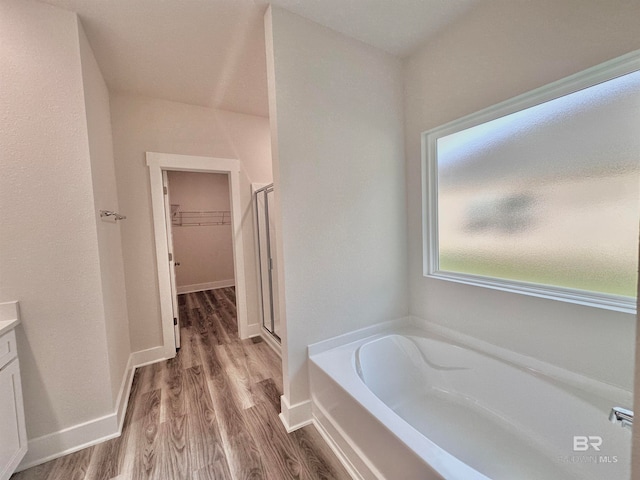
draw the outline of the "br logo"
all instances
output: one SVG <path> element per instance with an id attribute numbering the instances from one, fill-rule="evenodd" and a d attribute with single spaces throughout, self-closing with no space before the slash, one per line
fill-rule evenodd
<path id="1" fill-rule="evenodd" d="M 600 447 L 603 442 L 602 438 L 599 436 L 573 436 L 573 451 L 586 451 L 591 448 L 596 451 L 600 451 Z"/>

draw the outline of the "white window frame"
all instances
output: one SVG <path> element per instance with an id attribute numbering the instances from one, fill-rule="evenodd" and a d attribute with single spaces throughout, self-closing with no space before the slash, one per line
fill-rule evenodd
<path id="1" fill-rule="evenodd" d="M 549 286 L 512 280 L 495 278 L 469 274 L 440 271 L 438 261 L 438 195 L 436 143 L 437 139 L 569 94 L 632 72 L 640 71 L 640 49 L 588 69 L 451 122 L 422 133 L 422 181 L 423 273 L 427 277 L 561 301 L 628 313 L 636 313 L 636 298 L 627 297 L 553 286 Z"/>

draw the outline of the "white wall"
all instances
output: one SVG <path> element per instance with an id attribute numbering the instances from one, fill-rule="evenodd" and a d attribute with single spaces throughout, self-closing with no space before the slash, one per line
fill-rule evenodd
<path id="1" fill-rule="evenodd" d="M 277 207 L 276 218 L 281 234 L 278 251 L 281 316 L 286 315 L 283 356 L 286 400 L 293 406 L 309 399 L 306 359 L 306 345 L 333 336 L 407 314 L 406 225 L 401 63 L 398 59 L 281 9 L 272 7 L 265 17 L 269 78 L 270 112 L 273 139 L 275 193 Z"/>
<path id="2" fill-rule="evenodd" d="M 640 37 L 637 33 L 640 3 L 621 1 L 604 2 L 575 0 L 567 1 L 543 0 L 535 2 L 514 2 L 503 0 L 483 4 L 423 47 L 405 62 L 405 121 L 409 218 L 409 263 L 411 298 L 410 313 L 483 340 L 629 390 L 632 386 L 635 316 L 538 298 L 523 296 L 422 277 L 420 137 L 421 132 L 633 50 L 640 48 Z"/>
<path id="3" fill-rule="evenodd" d="M 635 357 L 635 367 L 634 384 L 635 388 L 634 393 L 634 400 L 633 411 L 640 411 L 640 329 L 636 328 Z M 632 479 L 636 480 L 640 479 L 640 428 L 636 427 L 633 431 L 632 444 Z M 637 311 L 640 311 L 640 281 L 637 290 Z M 640 241 L 639 243 L 639 259 L 640 257 Z"/>
<path id="4" fill-rule="evenodd" d="M 2 214 L 0 233 L 0 301 L 20 300 L 22 324 L 17 331 L 29 440 L 113 413 L 113 406 L 104 311 L 114 311 L 115 307 L 104 301 L 92 179 L 77 18 L 75 14 L 40 3 L 26 0 L 3 0 L 0 4 L 0 146 L 0 210 Z M 99 81 L 88 66 L 86 95 L 92 133 L 91 147 L 107 142 L 107 129 L 99 118 L 104 112 L 104 92 L 92 91 Z"/>
<path id="5" fill-rule="evenodd" d="M 94 201 L 94 213 L 96 217 L 102 291 L 104 306 L 104 314 L 111 379 L 112 398 L 116 401 L 131 352 L 127 309 L 123 259 L 120 228 L 121 223 L 108 218 L 99 218 L 99 209 L 119 212 L 114 166 L 108 90 L 85 34 L 82 24 L 78 23 L 83 81 Z"/>
<path id="6" fill-rule="evenodd" d="M 181 264 L 176 267 L 176 283 L 179 291 L 190 290 L 204 284 L 234 284 L 234 266 L 232 228 L 230 224 L 224 225 L 203 225 L 199 226 L 187 225 L 175 225 L 172 229 L 175 260 Z M 230 211 L 229 179 L 227 174 L 183 172 L 176 171 L 168 173 L 170 201 L 172 205 L 179 205 L 179 211 L 186 214 L 184 222 L 189 223 L 188 212 Z M 230 215 L 226 218 L 230 223 Z M 216 221 L 212 216 L 209 220 Z"/>
<path id="7" fill-rule="evenodd" d="M 249 322 L 257 324 L 259 320 L 253 239 L 250 182 L 270 182 L 268 175 L 271 161 L 268 119 L 128 94 L 111 93 L 111 109 L 117 184 L 121 211 L 129 217 L 122 225 L 122 236 L 132 351 L 138 351 L 162 345 L 162 337 L 148 170 L 145 163 L 145 151 L 231 158 L 238 158 L 242 163 L 241 179 L 243 218 L 242 226 L 245 240 L 245 268 L 247 284 Z"/>

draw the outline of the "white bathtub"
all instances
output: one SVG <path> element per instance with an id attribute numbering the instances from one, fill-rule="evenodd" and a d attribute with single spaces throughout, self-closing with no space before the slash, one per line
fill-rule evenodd
<path id="1" fill-rule="evenodd" d="M 310 375 L 314 421 L 351 466 L 353 474 L 362 478 L 496 480 L 629 479 L 631 431 L 608 422 L 608 412 L 615 401 L 561 381 L 539 371 L 450 343 L 442 338 L 429 336 L 419 330 L 411 328 L 402 330 L 402 334 L 379 334 L 319 353 L 310 350 Z"/>

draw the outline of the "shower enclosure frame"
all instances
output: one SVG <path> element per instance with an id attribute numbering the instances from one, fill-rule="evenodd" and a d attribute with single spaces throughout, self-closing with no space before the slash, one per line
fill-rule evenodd
<path id="1" fill-rule="evenodd" d="M 268 194 L 274 191 L 274 183 L 269 184 L 255 189 L 253 193 L 253 199 L 256 207 L 255 211 L 257 248 L 259 276 L 259 285 L 261 305 L 261 329 L 265 331 L 280 344 L 282 343 L 280 335 L 276 333 L 275 320 L 275 311 L 274 304 L 277 300 L 275 297 L 273 273 L 273 261 L 275 253 L 272 246 L 270 228 L 269 229 L 270 221 Z M 260 222 L 260 205 L 258 201 L 259 195 L 263 195 L 264 205 L 264 219 L 265 231 L 261 233 Z M 268 294 L 269 304 L 270 328 L 266 327 L 265 308 L 265 293 Z M 264 271 L 262 239 L 264 234 L 265 239 L 267 272 Z M 267 278 L 268 292 L 264 292 L 264 283 L 263 279 L 266 273 Z"/>

